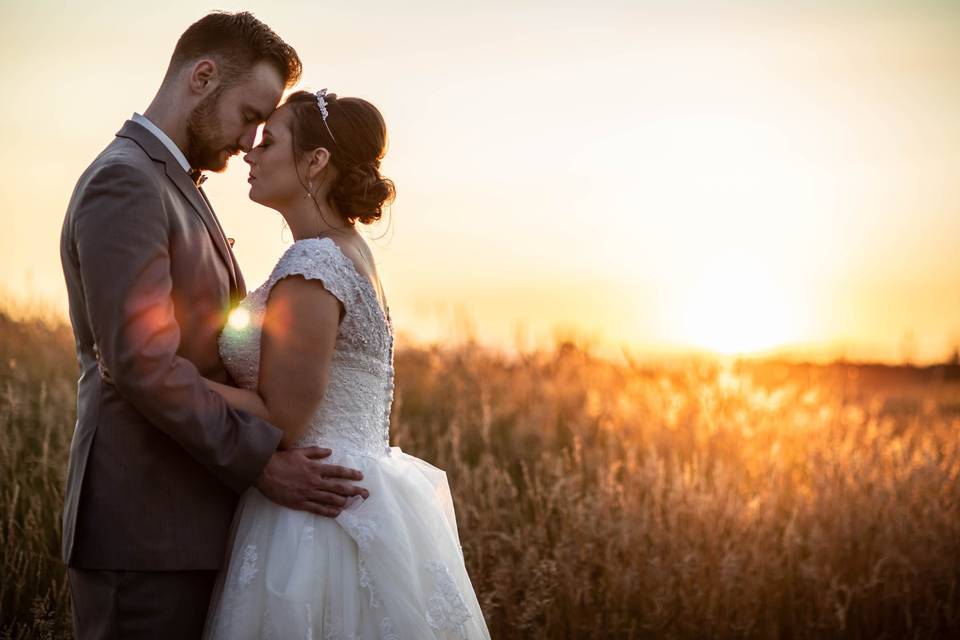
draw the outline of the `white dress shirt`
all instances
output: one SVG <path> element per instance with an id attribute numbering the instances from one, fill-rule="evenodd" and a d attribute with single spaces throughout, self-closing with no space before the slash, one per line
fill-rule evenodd
<path id="1" fill-rule="evenodd" d="M 138 113 L 134 113 L 131 120 L 141 125 L 153 134 L 171 153 L 177 160 L 185 172 L 190 174 L 191 168 L 185 156 L 176 144 L 156 125 L 146 117 Z"/>

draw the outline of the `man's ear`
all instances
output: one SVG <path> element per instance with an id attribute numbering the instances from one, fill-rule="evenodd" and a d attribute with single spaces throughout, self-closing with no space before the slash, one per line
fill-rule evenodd
<path id="1" fill-rule="evenodd" d="M 311 179 L 315 179 L 329 164 L 330 158 L 330 153 L 325 147 L 320 147 L 308 153 L 307 174 Z"/>
<path id="2" fill-rule="evenodd" d="M 190 88 L 193 93 L 201 96 L 205 96 L 212 92 L 219 85 L 219 70 L 215 61 L 208 59 L 200 59 L 193 64 L 190 74 L 189 81 Z"/>

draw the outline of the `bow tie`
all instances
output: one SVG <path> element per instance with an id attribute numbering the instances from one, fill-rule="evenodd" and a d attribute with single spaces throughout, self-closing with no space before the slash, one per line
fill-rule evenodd
<path id="1" fill-rule="evenodd" d="M 198 188 L 205 182 L 207 178 L 199 169 L 193 169 L 188 172 L 188 174 L 193 181 Z"/>

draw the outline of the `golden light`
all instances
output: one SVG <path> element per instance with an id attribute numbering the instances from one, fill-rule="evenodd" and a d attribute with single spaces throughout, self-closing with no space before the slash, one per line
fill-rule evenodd
<path id="1" fill-rule="evenodd" d="M 230 314 L 228 320 L 229 325 L 233 328 L 239 330 L 246 328 L 250 323 L 250 316 L 248 311 L 242 308 L 235 308 Z"/>
<path id="2" fill-rule="evenodd" d="M 777 281 L 761 261 L 752 261 L 742 258 L 727 258 L 721 262 L 705 265 L 705 269 L 684 302 L 682 313 L 682 334 L 689 343 L 725 355 L 754 353 L 772 349 L 797 340 L 801 314 L 793 308 L 794 302 L 790 297 L 790 288 Z"/>
<path id="3" fill-rule="evenodd" d="M 365 28 L 338 34 L 343 54 L 329 83 L 373 101 L 386 117 L 392 143 L 382 168 L 402 192 L 394 208 L 370 234 L 399 331 L 417 342 L 460 340 L 467 316 L 477 342 L 513 348 L 521 325 L 531 345 L 551 346 L 558 329 L 651 353 L 682 351 L 693 344 L 730 353 L 780 347 L 846 357 L 899 359 L 903 334 L 915 332 L 917 362 L 940 362 L 958 334 L 960 265 L 951 242 L 960 235 L 959 117 L 955 72 L 960 43 L 954 3 L 865 3 L 836 12 L 825 3 L 727 3 L 704 12 L 668 8 L 681 3 L 624 3 L 597 12 L 583 2 L 564 12 L 519 11 L 503 39 L 484 38 L 488 29 L 458 30 L 464 16 L 455 11 L 437 13 L 437 24 L 404 14 L 413 48 L 396 46 L 394 21 L 342 20 Z M 79 175 L 133 111 L 146 109 L 181 30 L 198 16 L 196 5 L 180 0 L 135 17 L 156 37 L 131 39 L 137 28 L 114 29 L 108 12 L 63 2 L 53 23 L 46 3 L 13 2 L 4 19 L 14 34 L 44 33 L 45 38 L 4 39 L 0 70 L 17 79 L 0 105 L 0 120 L 14 123 L 0 159 L 13 173 L 0 190 L 0 210 L 43 211 L 39 216 L 7 216 L 0 239 L 1 297 L 68 311 L 57 242 L 65 208 Z M 250 200 L 246 163 L 237 156 L 204 186 L 227 234 L 237 239 L 246 283 L 264 282 L 292 240 L 275 213 Z M 311 37 L 303 3 L 278 0 L 261 16 L 298 50 L 306 67 L 325 57 L 324 44 Z M 510 109 L 493 109 L 475 98 L 475 83 L 460 81 L 467 67 L 511 97 Z M 216 312 L 229 331 L 247 331 L 260 320 L 224 307 Z M 468 14 L 479 25 L 500 27 L 505 13 L 495 3 Z M 590 101 L 556 100 L 556 86 L 589 86 Z M 410 92 L 430 95 L 430 117 L 410 117 Z M 96 47 L 76 47 L 78 19 L 98 33 Z M 384 83 L 372 71 L 389 58 L 394 81 Z M 758 265 L 727 266 L 723 254 L 744 256 Z M 51 166 L 21 162 L 29 154 L 58 159 Z M 110 82 L 111 61 L 123 66 L 123 82 Z M 79 95 L 71 110 L 62 110 L 59 94 Z M 471 149 L 455 162 L 438 161 L 457 149 Z M 20 72 L 47 63 L 53 75 Z M 315 89 L 308 73 L 294 89 Z M 504 155 L 500 139 L 518 142 Z M 569 47 L 587 29 L 583 46 Z"/>

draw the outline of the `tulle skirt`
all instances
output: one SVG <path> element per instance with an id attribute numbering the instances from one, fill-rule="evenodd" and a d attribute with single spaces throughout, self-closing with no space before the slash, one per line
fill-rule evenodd
<path id="1" fill-rule="evenodd" d="M 203 637 L 211 639 L 286 638 L 417 640 L 435 638 L 490 638 L 463 560 L 450 491 L 445 472 L 392 446 L 388 454 L 377 457 L 341 451 L 332 462 L 362 470 L 369 499 L 354 498 L 335 520 L 277 506 L 253 488 L 243 495 L 233 524 L 231 553 L 215 588 Z"/>

